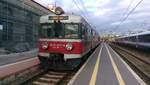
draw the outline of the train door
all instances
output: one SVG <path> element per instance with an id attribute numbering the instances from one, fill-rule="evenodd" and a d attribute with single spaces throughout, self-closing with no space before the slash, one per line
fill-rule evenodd
<path id="1" fill-rule="evenodd" d="M 86 52 L 88 49 L 88 31 L 85 25 L 83 23 L 82 25 L 82 34 L 83 46 L 84 44 L 83 48 L 84 50 L 82 51 Z"/>
<path id="2" fill-rule="evenodd" d="M 54 27 L 55 37 L 58 38 L 63 38 L 64 36 L 64 31 L 63 22 L 62 24 L 59 20 L 58 22 L 54 21 Z"/>

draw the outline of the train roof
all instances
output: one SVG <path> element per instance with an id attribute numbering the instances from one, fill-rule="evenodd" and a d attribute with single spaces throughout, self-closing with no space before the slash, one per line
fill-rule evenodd
<path id="1" fill-rule="evenodd" d="M 92 31 L 95 31 L 97 33 L 96 29 L 92 28 L 94 27 L 90 25 L 82 16 L 73 14 L 63 14 L 59 16 L 68 16 L 68 19 L 66 20 L 61 20 L 61 22 L 66 23 L 82 23 L 86 26 L 88 27 L 86 28 L 90 28 L 94 30 Z M 50 20 L 49 17 L 52 16 L 58 16 L 54 14 L 48 14 L 50 15 L 45 15 L 40 17 L 40 23 L 53 23 L 54 21 L 55 20 Z"/>
<path id="2" fill-rule="evenodd" d="M 122 38 L 131 37 L 144 35 L 150 34 L 150 31 L 148 31 L 140 33 L 127 36 L 119 37 Z"/>
<path id="3" fill-rule="evenodd" d="M 63 17 L 67 16 L 68 18 L 69 19 L 61 20 L 61 22 L 66 23 L 79 23 L 85 21 L 84 18 L 78 15 L 72 14 L 63 14 L 59 16 L 65 16 Z M 54 14 L 48 14 L 50 15 L 41 16 L 40 19 L 40 23 L 53 23 L 54 20 L 50 20 L 49 17 L 54 16 L 58 16 Z"/>

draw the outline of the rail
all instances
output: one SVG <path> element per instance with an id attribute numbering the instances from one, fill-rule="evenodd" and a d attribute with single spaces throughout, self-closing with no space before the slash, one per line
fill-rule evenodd
<path id="1" fill-rule="evenodd" d="M 114 48 L 114 49 L 126 62 L 130 65 L 132 69 L 134 69 L 135 72 L 149 85 L 150 83 L 149 79 L 150 81 L 150 75 L 149 70 L 150 72 L 150 68 L 149 65 L 150 67 L 150 62 L 144 58 L 142 58 L 142 57 L 135 54 L 131 52 L 129 51 L 131 50 L 128 50 L 120 46 L 114 44 L 110 44 L 111 47 Z"/>

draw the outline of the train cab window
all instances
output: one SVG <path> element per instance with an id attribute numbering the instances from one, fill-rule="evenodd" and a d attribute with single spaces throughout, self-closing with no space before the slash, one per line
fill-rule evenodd
<path id="1" fill-rule="evenodd" d="M 53 27 L 55 27 L 51 24 L 43 24 L 42 26 L 41 24 L 40 36 L 43 38 L 50 38 L 54 37 L 54 32 Z"/>
<path id="2" fill-rule="evenodd" d="M 78 24 L 65 24 L 65 38 L 78 38 L 78 28 L 79 28 Z"/>
<path id="3" fill-rule="evenodd" d="M 42 23 L 40 32 L 41 34 L 39 35 L 43 38 L 64 38 L 64 28 L 62 23 L 60 22 L 53 22 L 55 23 L 51 23 L 47 24 L 49 23 L 45 24 L 43 24 Z"/>

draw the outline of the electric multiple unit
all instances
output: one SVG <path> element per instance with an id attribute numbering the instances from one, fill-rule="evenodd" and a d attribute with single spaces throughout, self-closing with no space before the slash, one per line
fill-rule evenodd
<path id="1" fill-rule="evenodd" d="M 43 16 L 40 18 L 40 22 L 41 26 L 40 30 L 39 47 L 39 52 L 38 56 L 40 60 L 43 65 L 48 65 L 46 64 L 52 63 L 67 64 L 68 66 L 75 67 L 80 63 L 82 62 L 82 57 L 92 50 L 94 48 L 99 44 L 99 36 L 96 30 L 92 28 L 92 26 L 87 23 L 85 19 L 80 16 L 71 14 L 64 14 L 60 15 L 49 15 Z"/>

